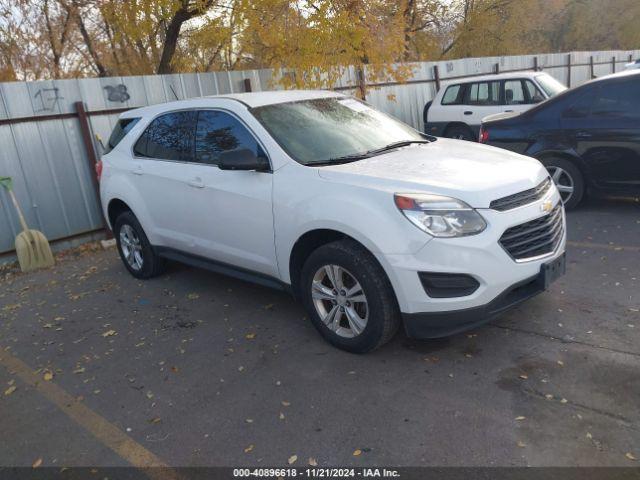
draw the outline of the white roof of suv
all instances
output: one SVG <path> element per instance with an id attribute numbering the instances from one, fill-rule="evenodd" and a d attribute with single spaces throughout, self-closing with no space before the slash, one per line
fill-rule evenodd
<path id="1" fill-rule="evenodd" d="M 445 79 L 441 80 L 443 85 L 457 84 L 477 82 L 480 81 L 505 80 L 517 78 L 517 79 L 524 78 L 533 78 L 546 72 L 539 71 L 518 71 L 520 72 L 515 72 L 492 74 L 482 75 L 449 80 Z"/>

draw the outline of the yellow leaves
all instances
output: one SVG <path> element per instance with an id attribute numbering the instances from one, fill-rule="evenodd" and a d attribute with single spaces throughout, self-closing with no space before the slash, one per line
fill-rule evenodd
<path id="1" fill-rule="evenodd" d="M 308 465 L 314 467 L 318 465 L 318 463 L 316 459 L 311 457 L 308 460 Z"/>
<path id="2" fill-rule="evenodd" d="M 254 447 L 254 445 L 252 444 L 250 445 L 244 449 L 245 454 L 246 453 L 250 453 L 249 452 L 253 451 Z"/>
<path id="3" fill-rule="evenodd" d="M 626 458 L 632 461 L 636 461 L 637 460 L 635 456 L 632 453 L 628 452 L 625 455 Z"/>
<path id="4" fill-rule="evenodd" d="M 518 447 L 521 448 L 525 448 L 527 446 L 526 443 L 522 442 L 523 441 L 518 441 L 517 444 Z"/>
<path id="5" fill-rule="evenodd" d="M 43 460 L 42 458 L 38 458 L 37 461 L 36 459 L 32 465 L 32 468 L 37 468 L 41 466 L 43 462 Z"/>
<path id="6" fill-rule="evenodd" d="M 526 417 L 524 416 L 519 416 L 514 419 L 517 421 L 522 421 L 526 419 Z"/>
<path id="7" fill-rule="evenodd" d="M 187 298 L 190 300 L 195 300 L 199 298 L 200 297 L 199 294 L 195 293 L 191 293 L 187 295 Z"/>
<path id="8" fill-rule="evenodd" d="M 356 457 L 361 455 L 362 454 L 362 450 L 360 449 L 356 449 L 352 454 L 353 456 L 357 456 Z"/>
<path id="9" fill-rule="evenodd" d="M 282 401 L 281 404 L 285 407 L 287 407 L 291 405 L 291 403 L 287 401 Z"/>
<path id="10" fill-rule="evenodd" d="M 12 385 L 4 391 L 4 395 L 7 396 L 12 394 L 18 388 L 14 385 Z"/>
<path id="11" fill-rule="evenodd" d="M 43 374 L 43 379 L 46 381 L 50 381 L 53 379 L 54 375 L 50 370 L 45 370 Z"/>
<path id="12" fill-rule="evenodd" d="M 292 455 L 288 460 L 288 464 L 290 465 L 294 464 L 297 460 L 297 455 Z"/>
<path id="13" fill-rule="evenodd" d="M 111 329 L 111 330 L 106 331 L 103 333 L 102 334 L 103 337 L 108 337 L 116 335 L 116 331 Z"/>
<path id="14" fill-rule="evenodd" d="M 519 378 L 523 380 L 527 380 L 528 378 L 529 377 L 525 374 L 521 374 L 520 376 L 519 374 Z"/>
<path id="15" fill-rule="evenodd" d="M 254 333 L 250 333 L 246 335 L 245 334 L 245 338 L 251 340 L 255 338 L 256 336 L 256 334 Z"/>

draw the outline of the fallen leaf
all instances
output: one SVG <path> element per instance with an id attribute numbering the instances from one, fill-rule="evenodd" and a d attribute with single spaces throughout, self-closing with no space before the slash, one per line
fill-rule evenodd
<path id="1" fill-rule="evenodd" d="M 11 394 L 15 391 L 17 387 L 13 385 L 6 390 L 5 389 L 4 395 L 7 396 Z"/>
<path id="2" fill-rule="evenodd" d="M 191 293 L 186 297 L 190 300 L 194 300 L 199 298 L 199 294 L 195 293 Z"/>
<path id="3" fill-rule="evenodd" d="M 282 401 L 281 404 L 286 407 L 290 406 L 291 405 L 290 402 L 286 401 Z"/>
<path id="4" fill-rule="evenodd" d="M 246 423 L 253 423 L 254 420 L 250 418 L 248 418 L 244 421 L 246 421 Z"/>
<path id="5" fill-rule="evenodd" d="M 41 466 L 43 462 L 42 458 L 38 458 L 32 465 L 32 468 L 37 468 Z"/>
<path id="6" fill-rule="evenodd" d="M 545 398 L 549 400 L 553 399 L 553 395 L 549 394 L 547 394 L 546 393 Z"/>
<path id="7" fill-rule="evenodd" d="M 360 449 L 356 449 L 353 453 L 352 455 L 355 456 L 359 456 L 363 453 L 362 452 Z"/>
<path id="8" fill-rule="evenodd" d="M 558 360 L 557 363 L 558 365 L 563 366 L 564 366 L 564 362 L 560 360 Z"/>
<path id="9" fill-rule="evenodd" d="M 519 379 L 520 378 L 525 380 L 529 378 L 528 377 L 526 374 L 523 374 L 519 375 Z"/>
<path id="10" fill-rule="evenodd" d="M 625 455 L 625 457 L 629 459 L 629 460 L 636 461 L 636 458 L 632 453 L 628 452 Z"/>
<path id="11" fill-rule="evenodd" d="M 254 448 L 254 445 L 252 444 L 250 445 L 244 449 L 244 452 L 247 453 L 251 452 Z"/>
<path id="12" fill-rule="evenodd" d="M 526 417 L 524 416 L 519 416 L 514 419 L 517 421 L 521 421 L 526 419 Z"/>
<path id="13" fill-rule="evenodd" d="M 285 419 L 285 415 L 281 412 L 280 411 L 279 418 L 280 420 L 284 420 Z"/>
<path id="14" fill-rule="evenodd" d="M 317 466 L 318 464 L 316 459 L 310 457 L 308 460 L 308 464 L 311 466 Z"/>
<path id="15" fill-rule="evenodd" d="M 591 439 L 592 439 L 592 435 L 589 431 L 588 433 L 587 431 L 586 438 Z"/>
<path id="16" fill-rule="evenodd" d="M 74 375 L 75 374 L 79 374 L 85 372 L 85 368 L 84 367 L 80 367 L 73 370 Z"/>
<path id="17" fill-rule="evenodd" d="M 250 333 L 246 335 L 245 338 L 250 339 L 254 339 L 256 335 L 255 333 Z"/>
<path id="18" fill-rule="evenodd" d="M 46 370 L 43 375 L 44 380 L 47 381 L 51 381 L 53 378 L 53 373 L 50 371 Z"/>
<path id="19" fill-rule="evenodd" d="M 298 455 L 292 455 L 288 460 L 288 464 L 290 464 L 290 465 L 296 462 L 298 457 L 296 456 Z"/>
<path id="20" fill-rule="evenodd" d="M 105 332 L 101 335 L 104 337 L 112 336 L 116 334 L 116 331 L 114 330 L 109 330 Z"/>
<path id="21" fill-rule="evenodd" d="M 565 398 L 562 398 L 560 401 L 560 403 L 565 404 L 569 401 Z"/>
<path id="22" fill-rule="evenodd" d="M 524 442 L 520 441 L 518 441 L 517 444 L 518 447 L 522 448 L 526 447 L 526 444 Z"/>

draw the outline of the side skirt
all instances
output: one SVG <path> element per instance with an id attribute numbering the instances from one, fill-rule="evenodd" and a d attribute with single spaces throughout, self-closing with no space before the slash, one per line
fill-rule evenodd
<path id="1" fill-rule="evenodd" d="M 278 279 L 268 275 L 241 268 L 228 264 L 178 250 L 169 247 L 157 246 L 153 246 L 154 249 L 158 255 L 164 258 L 225 275 L 241 280 L 252 283 L 287 292 L 292 293 L 291 285 L 285 283 Z"/>

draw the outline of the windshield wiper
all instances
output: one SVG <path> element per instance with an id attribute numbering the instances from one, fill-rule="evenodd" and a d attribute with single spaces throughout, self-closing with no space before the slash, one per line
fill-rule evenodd
<path id="1" fill-rule="evenodd" d="M 370 157 L 369 152 L 354 154 L 337 157 L 321 160 L 311 161 L 304 164 L 308 166 L 312 165 L 315 166 L 336 165 L 348 163 Z"/>
<path id="2" fill-rule="evenodd" d="M 366 152 L 369 156 L 378 154 L 383 152 L 413 144 L 427 144 L 432 142 L 429 140 L 407 140 L 405 141 L 401 141 L 392 143 L 378 149 L 370 150 Z"/>
<path id="3" fill-rule="evenodd" d="M 322 160 L 313 161 L 305 163 L 305 165 L 310 166 L 310 165 L 317 166 L 335 165 L 347 163 L 368 158 L 393 149 L 415 144 L 427 144 L 433 142 L 429 140 L 406 140 L 392 143 L 380 148 L 369 150 L 365 152 L 348 155 Z"/>

